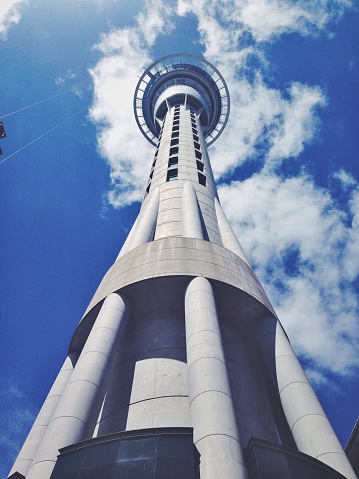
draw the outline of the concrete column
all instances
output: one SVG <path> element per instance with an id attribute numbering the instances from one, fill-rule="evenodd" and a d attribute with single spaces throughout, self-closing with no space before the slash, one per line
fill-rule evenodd
<path id="1" fill-rule="evenodd" d="M 16 472 L 18 472 L 25 476 L 30 468 L 39 446 L 61 398 L 67 384 L 70 378 L 78 357 L 76 354 L 71 354 L 66 359 L 46 398 L 18 456 L 9 474 L 9 476 Z"/>
<path id="2" fill-rule="evenodd" d="M 114 350 L 118 348 L 127 324 L 128 308 L 120 295 L 112 293 L 105 300 L 79 358 L 70 380 L 64 392 L 39 448 L 26 479 L 49 479 L 56 461 L 59 449 L 88 438 L 92 436 L 104 396 L 103 386 L 106 379 L 106 375 L 113 360 Z"/>
<path id="3" fill-rule="evenodd" d="M 356 479 L 356 476 L 346 456 L 334 431 L 301 366 L 279 321 L 277 321 L 276 328 L 266 328 L 264 323 L 262 330 L 262 342 L 273 343 L 273 334 L 275 334 L 275 363 L 278 388 L 284 413 L 298 450 L 311 456 L 328 465 L 349 479 Z"/>
<path id="4" fill-rule="evenodd" d="M 116 259 L 116 261 L 125 254 L 131 249 L 131 245 L 134 235 L 135 235 L 136 227 L 138 221 L 138 217 L 137 217 L 125 241 Z"/>
<path id="5" fill-rule="evenodd" d="M 185 299 L 185 312 L 189 397 L 191 419 L 194 430 L 194 442 L 201 456 L 200 461 L 200 471 L 201 479 L 245 479 L 247 475 L 238 433 L 226 366 L 215 302 L 212 288 L 208 280 L 202 277 L 197 277 L 191 281 L 187 289 Z"/>
<path id="6" fill-rule="evenodd" d="M 224 247 L 228 249 L 234 253 L 238 256 L 250 266 L 245 254 L 230 224 L 227 219 L 217 198 L 214 199 L 215 205 L 215 209 L 220 233 Z"/>
<path id="7" fill-rule="evenodd" d="M 157 221 L 159 205 L 160 195 L 158 186 L 150 195 L 148 202 L 140 212 L 139 215 L 133 238 L 126 252 L 127 252 L 139 246 L 148 242 L 152 241 L 155 231 Z"/>
<path id="8" fill-rule="evenodd" d="M 200 239 L 204 239 L 204 238 L 201 220 L 201 215 L 195 190 L 191 182 L 186 182 L 183 187 L 182 202 L 182 236 Z"/>

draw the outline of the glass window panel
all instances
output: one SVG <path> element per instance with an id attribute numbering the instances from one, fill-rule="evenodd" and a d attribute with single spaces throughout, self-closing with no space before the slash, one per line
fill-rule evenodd
<path id="1" fill-rule="evenodd" d="M 171 148 L 170 149 L 169 155 L 171 155 L 169 156 L 176 155 L 179 151 L 179 147 L 173 147 Z"/>
<path id="2" fill-rule="evenodd" d="M 94 467 L 86 469 L 81 469 L 78 479 L 113 479 L 115 471 L 116 464 L 115 462 L 111 464 L 105 464 L 98 467 Z"/>
<path id="3" fill-rule="evenodd" d="M 201 174 L 203 173 L 198 172 L 198 176 L 199 182 L 201 185 L 206 186 L 206 179 L 205 175 Z"/>
<path id="4" fill-rule="evenodd" d="M 194 479 L 193 463 L 189 460 L 181 459 L 166 459 L 158 458 L 156 464 L 156 472 L 155 479 Z M 220 479 L 225 479 L 223 478 L 217 478 Z"/>
<path id="5" fill-rule="evenodd" d="M 197 160 L 196 159 L 197 169 L 202 172 L 203 172 L 204 168 L 204 165 L 201 161 Z"/>
<path id="6" fill-rule="evenodd" d="M 60 455 L 55 466 L 52 476 L 53 479 L 77 479 L 78 472 L 80 468 L 85 452 L 84 449 L 80 451 L 75 451 L 71 453 L 64 455 Z"/>
<path id="7" fill-rule="evenodd" d="M 169 160 L 168 166 L 170 167 L 174 166 L 178 164 L 178 157 L 176 156 L 174 157 L 170 157 Z"/>
<path id="8" fill-rule="evenodd" d="M 164 437 L 158 437 L 158 447 L 157 458 L 189 458 L 192 462 L 193 452 L 193 444 L 192 439 L 188 438 Z"/>
<path id="9" fill-rule="evenodd" d="M 107 443 L 94 446 L 87 448 L 83 462 L 81 467 L 84 468 L 115 462 L 117 458 L 119 446 L 119 442 L 114 442 L 112 443 Z"/>
<path id="10" fill-rule="evenodd" d="M 145 459 L 144 460 L 132 461 L 128 461 L 118 462 L 116 468 L 114 479 L 155 479 L 156 459 Z"/>
<path id="11" fill-rule="evenodd" d="M 134 439 L 122 440 L 120 445 L 118 457 L 117 461 L 140 459 L 153 458 L 156 456 L 157 444 L 157 437 L 150 437 L 152 438 Z"/>

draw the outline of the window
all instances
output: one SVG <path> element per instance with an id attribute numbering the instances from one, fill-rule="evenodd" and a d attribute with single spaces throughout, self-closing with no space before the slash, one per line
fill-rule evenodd
<path id="1" fill-rule="evenodd" d="M 180 114 L 179 113 L 175 113 L 173 118 L 175 119 L 173 120 L 179 120 L 180 116 Z"/>
<path id="2" fill-rule="evenodd" d="M 179 125 L 179 120 L 175 120 L 174 122 L 173 120 L 173 126 Z"/>
<path id="3" fill-rule="evenodd" d="M 173 146 L 179 144 L 179 138 L 175 138 L 171 140 L 170 146 Z"/>
<path id="4" fill-rule="evenodd" d="M 201 161 L 197 160 L 196 161 L 197 165 L 197 169 L 201 171 L 202 173 L 204 169 L 204 165 Z"/>
<path id="5" fill-rule="evenodd" d="M 168 170 L 167 175 L 167 181 L 171 181 L 179 179 L 178 178 L 178 170 L 177 168 L 173 168 L 173 169 Z"/>
<path id="6" fill-rule="evenodd" d="M 155 167 L 156 163 L 156 158 L 153 162 L 152 167 L 153 169 Z"/>
<path id="7" fill-rule="evenodd" d="M 205 175 L 199 172 L 198 173 L 198 179 L 200 184 L 204 186 L 206 186 L 206 179 Z"/>
<path id="8" fill-rule="evenodd" d="M 194 145 L 195 149 L 199 150 L 200 148 L 200 144 L 198 142 L 194 141 Z"/>
<path id="9" fill-rule="evenodd" d="M 152 183 L 149 183 L 146 189 L 146 193 L 148 194 L 150 190 L 151 184 Z"/>
<path id="10" fill-rule="evenodd" d="M 172 131 L 172 132 L 177 131 L 179 131 L 179 125 L 175 125 L 177 126 L 173 126 Z"/>
<path id="11" fill-rule="evenodd" d="M 195 151 L 195 155 L 197 159 L 201 160 L 202 158 L 202 153 L 200 151 L 196 150 Z"/>
<path id="12" fill-rule="evenodd" d="M 192 122 L 192 128 L 196 128 L 197 126 L 195 122 L 193 120 Z"/>
<path id="13" fill-rule="evenodd" d="M 177 147 L 173 147 L 171 148 L 170 149 L 169 156 L 175 155 L 178 154 L 179 148 Z"/>
<path id="14" fill-rule="evenodd" d="M 169 158 L 168 167 L 172 167 L 173 166 L 178 165 L 178 156 L 174 156 Z"/>
<path id="15" fill-rule="evenodd" d="M 150 174 L 149 178 L 152 179 L 154 171 L 152 170 Z M 201 171 L 203 171 L 202 169 Z M 197 163 L 198 163 L 198 162 L 197 161 Z"/>
<path id="16" fill-rule="evenodd" d="M 175 131 L 173 132 L 172 133 L 172 140 L 174 138 L 178 138 L 179 136 L 179 131 Z"/>
<path id="17" fill-rule="evenodd" d="M 199 141 L 199 137 L 197 135 L 193 134 L 193 137 L 194 141 L 198 142 Z"/>

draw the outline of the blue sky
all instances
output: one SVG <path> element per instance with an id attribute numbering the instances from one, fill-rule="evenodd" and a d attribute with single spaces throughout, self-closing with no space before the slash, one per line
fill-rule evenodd
<path id="1" fill-rule="evenodd" d="M 223 135 L 210 150 L 223 207 L 283 323 L 341 441 L 344 445 L 357 417 L 358 376 L 359 226 L 359 119 L 359 15 L 351 0 L 296 0 L 161 1 L 157 0 L 124 2 L 108 0 L 3 0 L 0 15 L 1 113 L 8 137 L 0 142 L 4 154 L 0 157 L 1 243 L 1 390 L 0 477 L 7 473 L 63 361 L 71 335 L 106 270 L 112 264 L 139 208 L 153 153 L 151 147 L 136 128 L 132 112 L 132 96 L 138 77 L 152 60 L 179 50 L 200 55 L 217 65 L 228 83 L 232 100 L 230 120 Z M 61 93 L 56 97 L 14 114 L 5 115 Z"/>

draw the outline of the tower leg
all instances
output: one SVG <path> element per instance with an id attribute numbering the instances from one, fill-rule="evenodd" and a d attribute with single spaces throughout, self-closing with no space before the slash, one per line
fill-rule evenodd
<path id="1" fill-rule="evenodd" d="M 245 479 L 247 475 L 240 443 L 232 400 L 215 303 L 212 287 L 207 279 L 200 276 L 191 281 L 187 289 L 185 299 L 185 310 L 189 395 L 191 421 L 194 429 L 194 442 L 201 456 L 200 461 L 200 469 L 201 479 Z"/>
<path id="2" fill-rule="evenodd" d="M 195 190 L 191 182 L 187 181 L 184 186 L 183 190 L 182 203 L 182 236 L 196 238 L 200 239 L 204 239 L 204 237 L 201 222 L 200 211 L 196 194 Z"/>
<path id="3" fill-rule="evenodd" d="M 42 407 L 33 425 L 21 450 L 9 474 L 9 476 L 16 472 L 18 472 L 25 476 L 30 468 L 39 446 L 61 398 L 67 384 L 68 383 L 77 360 L 77 355 L 71 354 L 66 359 Z"/>
<path id="4" fill-rule="evenodd" d="M 120 295 L 112 293 L 105 300 L 84 347 L 68 384 L 56 410 L 53 418 L 48 427 L 26 479 L 49 479 L 56 461 L 59 449 L 92 436 L 104 395 L 102 388 L 105 380 L 106 374 L 113 359 L 114 349 L 118 347 L 126 327 L 127 319 L 127 308 L 123 299 Z"/>
<path id="5" fill-rule="evenodd" d="M 349 479 L 357 479 L 355 474 L 325 413 L 310 384 L 297 358 L 283 329 L 278 320 L 275 328 L 266 328 L 267 320 L 263 320 L 261 329 L 260 340 L 264 345 L 263 351 L 269 350 L 264 343 L 275 343 L 275 364 L 277 381 L 280 398 L 284 412 L 298 450 L 311 456 L 328 465 Z"/>
<path id="6" fill-rule="evenodd" d="M 160 196 L 159 188 L 156 188 L 151 194 L 147 204 L 143 208 L 140 212 L 138 217 L 134 231 L 133 236 L 131 234 L 131 240 L 127 247 L 126 252 L 128 252 L 141 245 L 152 241 L 154 236 L 158 215 Z"/>

